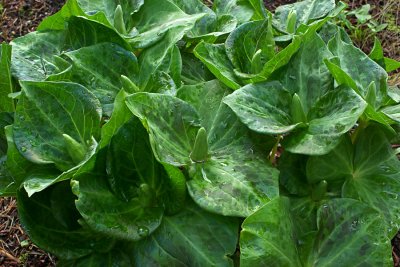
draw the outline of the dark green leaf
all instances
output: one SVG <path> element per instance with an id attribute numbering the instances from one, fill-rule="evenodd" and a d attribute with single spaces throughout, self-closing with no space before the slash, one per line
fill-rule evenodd
<path id="1" fill-rule="evenodd" d="M 15 91 L 15 87 L 11 75 L 11 56 L 12 46 L 5 44 L 0 44 L 0 51 L 0 112 L 11 112 L 15 111 L 15 107 L 14 100 L 7 96 Z"/>
<path id="2" fill-rule="evenodd" d="M 64 171 L 73 167 L 76 165 L 69 154 L 66 147 L 68 145 L 64 141 L 63 134 L 67 134 L 83 146 L 89 152 L 92 137 L 98 138 L 100 131 L 100 127 L 101 110 L 99 101 L 85 88 L 79 84 L 60 82 L 27 82 L 21 82 L 22 90 L 22 94 L 17 106 L 14 128 L 13 131 L 15 143 L 19 151 L 30 161 L 40 164 L 55 163 L 59 169 Z"/>
<path id="3" fill-rule="evenodd" d="M 29 198 L 23 190 L 20 190 L 18 194 L 18 211 L 22 225 L 29 234 L 33 242 L 42 248 L 54 254 L 63 259 L 75 259 L 92 253 L 95 251 L 106 251 L 111 248 L 114 242 L 93 232 L 85 226 L 78 225 L 79 214 L 74 207 L 74 197 L 69 187 L 69 182 L 64 182 L 53 186 Z M 64 208 L 60 210 L 59 204 L 65 207 L 69 207 L 68 209 Z"/>
<path id="4" fill-rule="evenodd" d="M 359 137 L 355 145 L 352 145 L 348 139 L 344 139 L 343 143 L 336 148 L 330 153 L 324 156 L 318 157 L 312 157 L 307 164 L 307 175 L 310 180 L 316 182 L 323 179 L 342 184 L 342 195 L 346 197 L 358 199 L 364 202 L 385 214 L 386 220 L 389 221 L 391 230 L 396 232 L 400 224 L 399 213 L 399 209 L 397 204 L 400 190 L 400 175 L 399 177 L 400 164 L 383 132 L 376 127 L 369 127 Z"/>
<path id="5" fill-rule="evenodd" d="M 224 217 L 205 212 L 197 206 L 192 204 L 187 204 L 185 210 L 174 216 L 164 218 L 160 228 L 152 235 L 135 246 L 133 257 L 136 266 L 199 266 L 233 266 L 233 261 L 228 257 L 235 252 L 237 240 L 238 221 L 234 218 Z M 191 234 L 195 232 L 199 234 Z"/>
<path id="6" fill-rule="evenodd" d="M 124 75 L 135 82 L 138 78 L 139 69 L 137 60 L 134 54 L 125 50 L 117 45 L 110 43 L 102 43 L 92 46 L 86 47 L 70 52 L 64 54 L 70 61 L 72 65 L 70 72 L 71 75 L 70 80 L 84 86 L 97 97 L 102 105 L 104 115 L 110 117 L 113 109 L 113 104 L 115 97 L 122 87 L 120 75 Z"/>

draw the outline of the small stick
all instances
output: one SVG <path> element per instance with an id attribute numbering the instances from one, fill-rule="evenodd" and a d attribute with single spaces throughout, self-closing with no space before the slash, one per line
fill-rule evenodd
<path id="1" fill-rule="evenodd" d="M 4 255 L 4 256 L 13 261 L 19 264 L 19 259 L 15 257 L 6 251 L 2 248 L 0 246 L 0 254 Z"/>

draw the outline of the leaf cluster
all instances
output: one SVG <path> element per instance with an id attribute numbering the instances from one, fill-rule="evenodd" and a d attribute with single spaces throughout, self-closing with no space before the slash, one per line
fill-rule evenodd
<path id="1" fill-rule="evenodd" d="M 0 196 L 17 196 L 21 221 L 30 237 L 38 246 L 56 255 L 63 266 L 392 266 L 390 240 L 400 227 L 400 164 L 390 144 L 398 140 L 400 117 L 400 91 L 387 85 L 387 72 L 400 67 L 398 62 L 385 58 L 378 39 L 371 54 L 367 55 L 354 46 L 344 30 L 332 23 L 346 6 L 333 0 L 308 0 L 280 7 L 272 14 L 257 0 L 216 0 L 211 8 L 196 0 L 68 0 L 62 10 L 42 22 L 37 31 L 0 46 Z"/>

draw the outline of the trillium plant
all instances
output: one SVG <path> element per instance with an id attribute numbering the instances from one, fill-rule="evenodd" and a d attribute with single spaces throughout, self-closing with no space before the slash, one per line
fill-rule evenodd
<path id="1" fill-rule="evenodd" d="M 26 231 L 35 244 L 57 256 L 62 266 L 393 266 L 390 241 L 400 228 L 400 164 L 392 145 L 399 140 L 400 110 L 400 90 L 387 84 L 388 73 L 399 67 L 399 62 L 384 57 L 379 39 L 369 56 L 354 46 L 344 30 L 336 25 L 345 4 L 331 0 L 309 0 L 279 7 L 273 14 L 265 9 L 262 0 L 216 0 L 210 8 L 198 0 L 68 0 L 60 12 L 45 19 L 35 31 L 1 46 L 0 77 L 0 196 L 17 196 L 19 216 Z"/>

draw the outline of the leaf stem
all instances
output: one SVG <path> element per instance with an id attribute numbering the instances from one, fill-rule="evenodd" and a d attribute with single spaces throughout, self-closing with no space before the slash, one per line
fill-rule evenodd
<path id="1" fill-rule="evenodd" d="M 277 138 L 277 140 L 275 144 L 270 153 L 269 157 L 269 161 L 270 161 L 273 166 L 275 162 L 275 160 L 276 155 L 278 148 L 279 144 L 282 139 L 282 135 L 278 135 Z"/>

